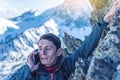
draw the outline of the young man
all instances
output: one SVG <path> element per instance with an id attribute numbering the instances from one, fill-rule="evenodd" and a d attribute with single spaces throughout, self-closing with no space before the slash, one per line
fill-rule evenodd
<path id="1" fill-rule="evenodd" d="M 28 57 L 28 61 L 27 65 L 23 66 L 22 68 L 18 70 L 16 74 L 15 74 L 9 79 L 12 80 L 68 80 L 69 77 L 72 72 L 74 72 L 75 68 L 75 62 L 76 62 L 78 58 L 84 58 L 86 59 L 96 47 L 100 38 L 101 34 L 106 26 L 107 26 L 107 23 L 109 23 L 117 8 L 120 4 L 120 1 L 118 0 L 113 4 L 113 5 L 108 13 L 103 19 L 98 22 L 95 28 L 91 34 L 89 36 L 76 51 L 73 52 L 70 56 L 64 57 L 62 55 L 61 43 L 59 38 L 53 34 L 52 33 L 46 34 L 45 34 L 41 37 L 39 41 L 37 53 L 34 50 Z M 37 63 L 35 63 L 34 55 L 35 57 L 36 55 L 39 56 L 39 60 L 41 60 Z"/>

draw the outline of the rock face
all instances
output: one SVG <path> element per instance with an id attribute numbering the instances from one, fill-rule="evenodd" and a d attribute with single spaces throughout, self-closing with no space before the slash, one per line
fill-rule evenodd
<path id="1" fill-rule="evenodd" d="M 119 9 L 111 21 L 111 23 L 107 26 L 110 28 L 110 32 L 109 30 L 105 38 L 101 41 L 100 42 L 98 46 L 94 52 L 93 60 L 91 61 L 88 72 L 86 79 L 87 80 L 119 80 L 118 75 L 120 74 L 118 73 L 120 70 L 119 71 L 120 58 L 120 7 Z"/>
<path id="2" fill-rule="evenodd" d="M 109 30 L 110 29 L 106 35 L 102 40 L 101 38 L 97 48 L 96 49 L 93 53 L 94 54 L 90 60 L 91 60 L 89 65 L 89 63 L 88 60 L 78 59 L 78 60 L 75 65 L 76 67 L 74 74 L 73 72 L 69 80 L 120 80 L 120 7 L 116 12 L 116 13 L 108 26 Z M 74 45 L 71 50 L 72 50 L 76 49 Z M 68 39 L 67 42 L 69 42 Z M 74 42 L 74 40 L 71 41 Z M 72 45 L 74 44 L 69 44 Z M 67 46 L 69 46 L 68 44 Z M 69 47 L 68 48 L 69 50 Z"/>
<path id="3" fill-rule="evenodd" d="M 88 60 L 83 59 L 79 58 L 77 62 L 75 64 L 76 69 L 75 69 L 74 73 L 72 73 L 69 79 L 70 80 L 85 80 L 86 75 L 89 67 L 89 63 Z"/>
<path id="4" fill-rule="evenodd" d="M 63 39 L 64 44 L 67 49 L 68 53 L 70 53 L 78 48 L 79 46 L 82 42 L 81 40 L 73 37 L 74 36 L 69 35 L 66 33 L 65 32 Z"/>

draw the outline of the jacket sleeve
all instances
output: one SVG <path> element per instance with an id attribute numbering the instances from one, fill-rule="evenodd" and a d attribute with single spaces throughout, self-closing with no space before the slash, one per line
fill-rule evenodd
<path id="1" fill-rule="evenodd" d="M 88 58 L 91 53 L 97 46 L 102 33 L 107 25 L 107 22 L 106 24 L 102 18 L 97 24 L 96 24 L 94 29 L 91 33 L 81 45 L 76 51 L 74 51 L 70 57 L 76 60 L 79 58 Z"/>
<path id="2" fill-rule="evenodd" d="M 14 73 L 9 79 L 10 80 L 34 80 L 29 70 L 29 69 L 28 65 L 25 65 L 23 66 Z"/>
<path id="3" fill-rule="evenodd" d="M 75 67 L 75 61 L 77 61 L 79 57 L 80 58 L 84 58 L 84 59 L 88 58 L 91 53 L 96 47 L 98 43 L 102 33 L 104 29 L 107 25 L 107 22 L 106 24 L 103 19 L 102 19 L 96 24 L 94 29 L 91 33 L 81 45 L 80 47 L 69 56 L 65 58 L 66 62 L 65 60 L 66 64 L 67 65 L 71 67 L 68 68 L 69 72 L 74 71 Z"/>

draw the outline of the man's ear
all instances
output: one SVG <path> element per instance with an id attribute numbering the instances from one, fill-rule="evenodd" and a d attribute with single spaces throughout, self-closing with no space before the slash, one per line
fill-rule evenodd
<path id="1" fill-rule="evenodd" d="M 62 48 L 59 48 L 57 51 L 57 56 L 61 56 L 62 54 Z"/>

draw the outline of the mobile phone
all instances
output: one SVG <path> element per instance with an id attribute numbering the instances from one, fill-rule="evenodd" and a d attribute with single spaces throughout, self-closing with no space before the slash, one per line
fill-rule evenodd
<path id="1" fill-rule="evenodd" d="M 40 62 L 39 53 L 38 55 L 38 50 L 35 50 L 36 54 L 37 55 L 34 55 L 35 64 L 38 64 L 36 63 Z"/>

